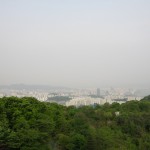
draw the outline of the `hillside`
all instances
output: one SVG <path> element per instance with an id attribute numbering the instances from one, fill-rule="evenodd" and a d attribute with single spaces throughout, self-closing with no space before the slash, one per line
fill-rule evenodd
<path id="1" fill-rule="evenodd" d="M 132 101 L 122 104 L 115 103 L 111 104 L 111 105 L 107 103 L 102 106 L 98 105 L 94 107 L 90 106 L 86 106 L 78 108 L 72 107 L 66 107 L 55 103 L 41 102 L 37 101 L 35 98 L 27 97 L 22 98 L 12 97 L 5 98 L 7 97 L 0 98 L 0 150 L 121 150 L 150 150 L 150 96 L 140 101 Z"/>

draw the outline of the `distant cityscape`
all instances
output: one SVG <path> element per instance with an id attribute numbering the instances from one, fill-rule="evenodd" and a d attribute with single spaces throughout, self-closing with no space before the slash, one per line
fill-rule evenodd
<path id="1" fill-rule="evenodd" d="M 79 89 L 71 88 L 59 87 L 41 86 L 21 85 L 13 85 L 9 86 L 0 86 L 0 97 L 7 97 L 11 96 L 22 97 L 34 97 L 40 101 L 51 102 L 51 103 L 55 102 L 66 106 L 75 106 L 77 107 L 87 105 L 91 105 L 98 104 L 102 105 L 105 103 L 110 103 L 116 102 L 121 104 L 122 103 L 133 100 L 140 100 L 145 96 L 149 95 L 150 91 L 150 89 L 136 89 L 130 88 L 132 89 L 126 88 L 99 88 L 101 87 L 95 88 L 89 88 Z"/>

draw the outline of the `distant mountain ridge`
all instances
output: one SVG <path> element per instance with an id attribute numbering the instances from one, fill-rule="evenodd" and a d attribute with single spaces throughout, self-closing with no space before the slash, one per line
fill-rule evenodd
<path id="1" fill-rule="evenodd" d="M 69 89 L 69 88 L 61 86 L 57 86 L 43 85 L 38 84 L 36 85 L 32 84 L 34 85 L 20 84 L 12 84 L 10 85 L 0 85 L 0 89 L 10 89 L 21 90 L 25 89 L 26 90 L 43 90 L 58 89 Z"/>

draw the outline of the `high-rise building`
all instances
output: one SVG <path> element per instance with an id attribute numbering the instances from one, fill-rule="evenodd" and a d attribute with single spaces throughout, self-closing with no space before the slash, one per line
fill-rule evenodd
<path id="1" fill-rule="evenodd" d="M 100 97 L 100 88 L 97 88 L 97 97 Z"/>

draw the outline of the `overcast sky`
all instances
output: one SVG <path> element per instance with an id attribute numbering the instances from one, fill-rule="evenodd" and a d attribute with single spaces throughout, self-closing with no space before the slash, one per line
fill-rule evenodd
<path id="1" fill-rule="evenodd" d="M 126 86 L 150 83 L 150 0 L 12 0 L 1 0 L 0 3 L 0 84 L 16 84 L 20 83 L 29 84 L 44 84 L 56 86 L 79 87 L 100 87 L 103 85 L 115 86 L 126 85 Z"/>

